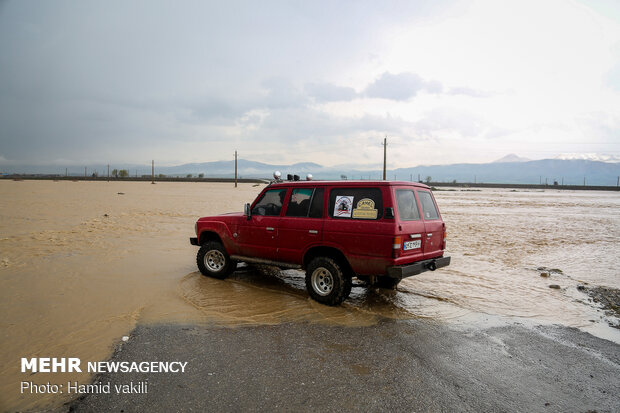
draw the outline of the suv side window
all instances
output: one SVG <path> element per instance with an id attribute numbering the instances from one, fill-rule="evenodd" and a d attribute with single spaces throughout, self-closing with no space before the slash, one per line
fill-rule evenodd
<path id="1" fill-rule="evenodd" d="M 323 214 L 323 200 L 324 188 L 298 188 L 293 190 L 287 207 L 286 216 L 291 217 L 299 217 L 322 218 Z"/>
<path id="2" fill-rule="evenodd" d="M 438 214 L 437 209 L 433 200 L 430 193 L 425 191 L 418 191 L 418 195 L 421 204 L 424 217 L 426 219 L 432 220 L 433 219 L 438 219 Z"/>
<path id="3" fill-rule="evenodd" d="M 286 216 L 293 217 L 307 217 L 310 207 L 311 200 L 313 193 L 313 189 L 309 188 L 297 188 L 292 190 L 291 196 L 287 207 Z"/>
<path id="4" fill-rule="evenodd" d="M 275 189 L 266 191 L 258 202 L 257 202 L 252 210 L 252 215 L 267 216 L 279 216 L 280 214 L 284 199 L 286 195 L 287 189 Z"/>
<path id="5" fill-rule="evenodd" d="M 312 218 L 323 218 L 323 209 L 324 191 L 324 187 L 315 189 L 311 204 L 309 215 Z"/>
<path id="6" fill-rule="evenodd" d="M 400 220 L 405 221 L 411 221 L 420 219 L 420 215 L 417 203 L 415 198 L 414 191 L 409 189 L 396 189 L 396 196 L 398 212 Z"/>
<path id="7" fill-rule="evenodd" d="M 382 196 L 380 188 L 335 188 L 330 191 L 329 198 L 329 216 L 335 218 L 376 220 L 381 218 L 383 213 Z"/>

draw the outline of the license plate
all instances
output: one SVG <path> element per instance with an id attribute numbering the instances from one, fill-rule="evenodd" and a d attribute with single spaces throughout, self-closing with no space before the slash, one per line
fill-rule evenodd
<path id="1" fill-rule="evenodd" d="M 405 251 L 413 249 L 417 249 L 421 247 L 421 240 L 415 240 L 413 241 L 405 241 L 404 244 L 404 249 Z"/>

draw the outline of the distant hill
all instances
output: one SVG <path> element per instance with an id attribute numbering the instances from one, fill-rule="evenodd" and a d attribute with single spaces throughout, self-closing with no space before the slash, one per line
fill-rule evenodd
<path id="1" fill-rule="evenodd" d="M 421 166 L 388 170 L 387 175 L 388 179 L 409 180 L 426 180 L 429 175 L 434 182 L 468 182 L 536 184 L 546 182 L 551 185 L 555 180 L 560 184 L 583 185 L 584 176 L 588 185 L 615 185 L 620 174 L 620 163 L 614 163 L 572 159 L 568 160 L 551 159 L 528 161 L 520 160 L 511 162 L 507 160 L 484 164 L 460 164 Z M 302 163 L 290 165 L 268 164 L 244 160 L 238 160 L 238 175 L 247 178 L 270 178 L 275 170 L 279 170 L 283 174 L 297 174 L 303 177 L 310 172 L 317 179 L 340 179 L 343 175 L 350 179 L 381 179 L 382 170 L 367 170 L 333 167 L 324 167 L 315 163 Z M 230 177 L 234 172 L 234 161 L 221 161 L 157 168 L 158 173 L 172 175 L 197 174 L 202 173 L 211 177 Z"/>
<path id="2" fill-rule="evenodd" d="M 525 160 L 515 155 L 509 155 L 495 162 L 483 164 L 457 164 L 420 166 L 387 170 L 387 179 L 426 181 L 429 176 L 433 182 L 483 183 L 546 184 L 552 185 L 556 180 L 559 184 L 572 185 L 583 185 L 585 179 L 587 185 L 615 186 L 620 175 L 620 162 L 604 162 L 581 159 L 561 159 Z M 289 165 L 265 163 L 240 159 L 238 163 L 238 174 L 240 178 L 271 178 L 274 171 L 279 170 L 283 175 L 296 174 L 304 178 L 306 174 L 311 173 L 315 179 L 340 179 L 344 175 L 349 179 L 381 179 L 382 171 L 378 169 L 368 170 L 354 168 L 350 166 L 334 167 L 325 167 L 317 163 L 307 162 Z M 170 176 L 180 176 L 204 174 L 205 177 L 218 178 L 234 176 L 234 160 L 187 164 L 166 167 L 155 164 L 155 173 Z M 65 168 L 56 166 L 0 166 L 1 173 L 53 174 L 65 175 Z M 131 176 L 151 175 L 151 165 L 115 165 L 110 168 L 127 169 Z M 100 177 L 107 175 L 107 165 L 94 165 L 87 168 L 87 174 L 91 175 L 96 170 Z M 67 170 L 70 176 L 84 176 L 84 168 L 74 167 Z"/>
<path id="3" fill-rule="evenodd" d="M 459 182 L 532 184 L 547 183 L 551 186 L 555 179 L 559 184 L 572 185 L 583 185 L 584 177 L 587 185 L 615 186 L 620 175 L 620 163 L 611 163 L 583 160 L 568 160 L 546 159 L 542 160 L 521 162 L 507 162 L 483 164 L 461 164 L 430 166 L 396 169 L 393 173 L 404 178 L 413 175 L 414 179 L 419 175 L 422 180 L 426 180 L 426 176 L 431 176 L 433 182 L 450 182 L 455 180 Z"/>
<path id="4" fill-rule="evenodd" d="M 518 162 L 526 162 L 531 161 L 531 159 L 520 157 L 514 154 L 509 154 L 493 162 L 493 163 L 497 163 Z"/>

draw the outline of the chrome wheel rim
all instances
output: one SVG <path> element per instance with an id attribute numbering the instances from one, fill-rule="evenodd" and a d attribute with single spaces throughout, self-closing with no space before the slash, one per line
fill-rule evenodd
<path id="1" fill-rule="evenodd" d="M 220 271 L 225 265 L 226 260 L 222 252 L 215 250 L 210 250 L 205 254 L 204 259 L 204 263 L 207 268 L 211 271 L 216 272 Z"/>
<path id="2" fill-rule="evenodd" d="M 312 272 L 311 279 L 312 287 L 316 293 L 322 296 L 325 296 L 331 293 L 334 287 L 334 283 L 332 274 L 329 270 L 323 267 L 319 267 Z"/>

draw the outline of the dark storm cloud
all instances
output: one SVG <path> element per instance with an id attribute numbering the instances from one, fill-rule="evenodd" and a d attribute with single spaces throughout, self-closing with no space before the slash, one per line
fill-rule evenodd
<path id="1" fill-rule="evenodd" d="M 348 136 L 382 121 L 376 120 L 347 119 L 318 112 L 310 107 L 317 103 L 351 100 L 360 97 L 353 88 L 331 84 L 329 79 L 365 56 L 380 53 L 375 38 L 386 22 L 397 24 L 434 13 L 436 2 L 395 1 L 378 8 L 374 2 L 305 2 L 273 1 L 265 2 L 139 1 L 56 1 L 0 2 L 0 158 L 40 161 L 60 158 L 73 160 L 147 157 L 152 148 L 176 148 L 188 141 L 221 139 L 221 128 L 235 129 L 240 123 L 248 122 L 255 126 L 254 132 L 239 132 L 246 140 L 268 135 L 261 128 L 274 132 L 260 122 L 293 112 L 300 122 L 289 119 L 279 123 L 282 136 L 314 136 L 317 130 L 329 132 L 329 123 L 334 122 L 333 133 Z M 438 90 L 429 81 L 423 84 L 427 91 Z M 373 87 L 378 90 L 385 78 Z"/>

